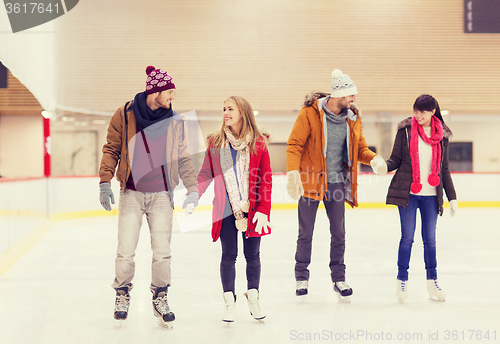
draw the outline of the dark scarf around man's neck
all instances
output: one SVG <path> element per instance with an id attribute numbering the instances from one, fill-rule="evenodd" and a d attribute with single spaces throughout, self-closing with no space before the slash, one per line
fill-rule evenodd
<path id="1" fill-rule="evenodd" d="M 137 126 L 139 130 L 143 130 L 161 121 L 173 116 L 172 104 L 169 108 L 160 108 L 154 111 L 149 108 L 146 101 L 147 97 L 146 92 L 141 92 L 136 95 L 133 102 L 133 109 L 136 119 Z"/>

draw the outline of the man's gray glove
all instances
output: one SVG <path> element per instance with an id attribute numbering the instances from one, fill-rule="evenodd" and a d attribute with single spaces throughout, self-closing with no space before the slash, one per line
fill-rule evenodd
<path id="1" fill-rule="evenodd" d="M 111 204 L 115 204 L 114 196 L 112 190 L 111 191 L 111 186 L 109 182 L 104 182 L 99 184 L 100 192 L 100 202 L 103 208 L 108 211 L 111 211 Z"/>
<path id="2" fill-rule="evenodd" d="M 198 204 L 199 200 L 199 193 L 196 191 L 191 191 L 186 197 L 183 204 L 182 209 L 186 209 L 185 210 L 188 215 L 192 213 Z"/>

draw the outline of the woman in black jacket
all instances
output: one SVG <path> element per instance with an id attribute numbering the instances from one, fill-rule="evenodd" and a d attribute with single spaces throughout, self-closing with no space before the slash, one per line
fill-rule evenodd
<path id="1" fill-rule="evenodd" d="M 407 296 L 407 285 L 409 264 L 415 229 L 417 208 L 420 209 L 424 250 L 424 256 L 427 278 L 427 286 L 430 297 L 445 301 L 446 294 L 439 286 L 437 281 L 436 238 L 436 227 L 437 217 L 443 213 L 443 188 L 450 203 L 451 215 L 455 214 L 457 207 L 456 195 L 449 168 L 448 151 L 449 140 L 452 136 L 451 130 L 444 123 L 437 100 L 429 95 L 421 95 L 416 100 L 413 107 L 414 116 L 406 119 L 399 123 L 397 134 L 390 159 L 386 161 L 388 171 L 397 170 L 391 182 L 388 192 L 386 203 L 397 205 L 399 210 L 402 234 L 399 245 L 398 258 L 397 293 L 398 299 L 402 302 Z"/>

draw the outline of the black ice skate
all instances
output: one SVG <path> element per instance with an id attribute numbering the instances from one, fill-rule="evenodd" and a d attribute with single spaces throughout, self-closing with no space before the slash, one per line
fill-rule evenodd
<path id="1" fill-rule="evenodd" d="M 305 280 L 298 281 L 300 280 L 296 281 L 296 296 L 304 296 L 308 294 L 308 282 L 309 281 Z"/>
<path id="2" fill-rule="evenodd" d="M 122 288 L 116 290 L 115 308 L 114 313 L 114 318 L 117 320 L 124 320 L 127 318 L 129 306 L 130 304 L 130 295 L 128 292 L 128 288 Z"/>
<path id="3" fill-rule="evenodd" d="M 338 297 L 339 301 L 349 303 L 351 302 L 350 298 L 353 293 L 352 289 L 349 287 L 345 281 L 341 281 L 333 283 L 334 289 L 338 294 Z"/>
<path id="4" fill-rule="evenodd" d="M 170 310 L 167 299 L 167 293 L 168 287 L 162 287 L 157 289 L 152 301 L 155 316 L 158 317 L 158 325 L 162 327 L 168 328 L 172 328 L 172 323 L 175 319 L 175 315 Z"/>

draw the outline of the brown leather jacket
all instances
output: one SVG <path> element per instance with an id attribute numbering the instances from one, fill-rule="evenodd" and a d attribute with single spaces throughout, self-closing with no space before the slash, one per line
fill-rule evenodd
<path id="1" fill-rule="evenodd" d="M 116 170 L 116 178 L 120 183 L 121 190 L 125 190 L 126 183 L 130 175 L 131 167 L 131 159 L 134 155 L 135 142 L 137 130 L 135 115 L 130 104 L 128 106 L 125 118 L 124 111 L 125 106 L 120 107 L 112 117 L 108 128 L 107 141 L 102 150 L 103 154 L 99 171 L 100 183 L 105 182 L 111 182 Z M 187 144 L 184 127 L 183 119 L 178 113 L 174 112 L 174 116 L 168 119 L 167 136 L 166 151 L 167 157 L 166 173 L 169 192 L 173 200 L 173 191 L 179 183 L 179 175 L 188 193 L 197 190 L 197 181 Z"/>

